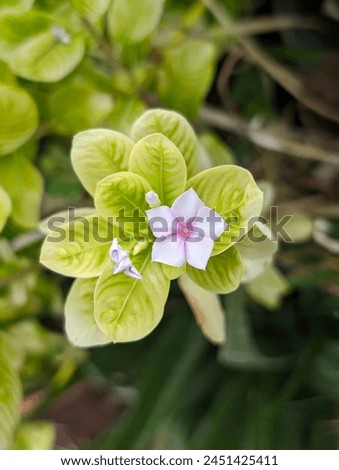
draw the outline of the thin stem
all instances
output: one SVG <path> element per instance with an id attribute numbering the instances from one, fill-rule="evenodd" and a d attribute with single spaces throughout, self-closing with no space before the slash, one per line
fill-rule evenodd
<path id="1" fill-rule="evenodd" d="M 298 76 L 282 65 L 265 52 L 255 40 L 249 37 L 245 37 L 240 35 L 238 41 L 251 61 L 258 65 L 280 85 L 305 106 L 324 117 L 335 122 L 339 123 L 339 114 L 337 109 L 316 96 L 309 93 L 305 90 L 302 80 Z M 234 29 L 234 23 L 224 8 L 214 0 L 201 0 L 224 29 L 227 34 Z"/>
<path id="2" fill-rule="evenodd" d="M 211 125 L 223 130 L 228 131 L 246 138 L 256 145 L 267 150 L 313 161 L 317 161 L 339 165 L 339 153 L 331 152 L 326 149 L 316 145 L 307 143 L 306 140 L 296 140 L 286 128 L 280 135 L 273 127 L 254 127 L 252 123 L 239 118 L 237 116 L 231 115 L 209 106 L 204 106 L 200 112 L 199 118 L 203 123 Z"/>

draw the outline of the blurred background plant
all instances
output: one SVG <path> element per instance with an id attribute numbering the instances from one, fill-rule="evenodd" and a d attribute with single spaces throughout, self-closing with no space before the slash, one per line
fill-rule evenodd
<path id="1" fill-rule="evenodd" d="M 46 449 L 55 447 L 109 449 L 330 449 L 338 447 L 339 427 L 339 221 L 338 188 L 339 176 L 339 49 L 338 36 L 339 6 L 336 0 L 289 1 L 273 0 L 85 0 L 0 0 L 0 259 L 0 448 Z M 164 321 L 152 335 L 139 343 L 112 345 L 85 351 L 72 347 L 63 334 L 63 304 L 70 281 L 43 269 L 38 262 L 42 234 L 38 221 L 57 211 L 90 205 L 71 167 L 69 153 L 73 133 L 93 127 L 108 127 L 128 133 L 132 122 L 148 107 L 162 106 L 181 112 L 193 123 L 200 139 L 201 169 L 232 162 L 247 167 L 261 183 L 267 206 L 278 205 L 280 215 L 294 215 L 286 228 L 294 243 L 281 243 L 275 265 L 234 293 L 221 298 L 222 308 L 201 297 L 198 304 L 188 297 L 198 321 L 212 341 L 219 332 L 212 320 L 225 314 L 227 342 L 218 347 L 209 344 L 195 324 L 178 285 L 172 287 Z"/>

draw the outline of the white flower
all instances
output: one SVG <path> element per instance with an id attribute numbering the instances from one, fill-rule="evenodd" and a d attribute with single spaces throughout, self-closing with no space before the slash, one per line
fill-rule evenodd
<path id="1" fill-rule="evenodd" d="M 124 250 L 121 247 L 118 243 L 118 238 L 114 238 L 110 250 L 110 257 L 112 261 L 113 261 L 115 265 L 113 269 L 113 274 L 117 274 L 122 272 L 128 276 L 139 280 L 143 279 L 137 269 L 133 266 L 132 262 L 129 257 L 128 253 Z"/>
<path id="2" fill-rule="evenodd" d="M 227 228 L 227 224 L 220 215 L 213 210 L 205 206 L 194 190 L 191 188 L 176 199 L 171 208 L 167 206 L 162 206 L 146 211 L 149 221 L 151 229 L 156 239 L 153 245 L 152 254 L 152 260 L 176 267 L 182 266 L 185 262 L 194 267 L 204 270 L 212 253 L 214 242 Z"/>

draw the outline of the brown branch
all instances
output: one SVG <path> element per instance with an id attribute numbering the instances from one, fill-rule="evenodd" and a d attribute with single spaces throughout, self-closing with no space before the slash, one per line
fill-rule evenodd
<path id="1" fill-rule="evenodd" d="M 307 160 L 339 165 L 339 153 L 330 151 L 322 147 L 307 142 L 306 139 L 297 139 L 294 134 L 289 131 L 285 128 L 284 132 L 278 133 L 274 126 L 259 127 L 236 116 L 231 115 L 209 106 L 204 106 L 199 115 L 199 119 L 204 123 L 246 138 L 256 145 L 266 150 L 289 155 Z"/>

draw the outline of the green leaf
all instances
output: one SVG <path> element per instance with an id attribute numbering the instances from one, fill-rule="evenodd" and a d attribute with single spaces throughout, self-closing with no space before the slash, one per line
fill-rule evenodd
<path id="1" fill-rule="evenodd" d="M 91 207 L 87 207 L 85 208 L 72 208 L 65 210 L 60 211 L 49 216 L 40 221 L 39 225 L 39 229 L 43 234 L 48 235 L 52 231 L 54 226 L 52 222 L 57 221 L 62 225 L 70 222 L 73 218 L 90 216 L 95 214 L 96 212 L 95 208 Z"/>
<path id="2" fill-rule="evenodd" d="M 244 275 L 241 282 L 247 282 L 252 280 L 261 274 L 272 261 L 274 253 L 277 251 L 278 245 L 277 241 L 273 239 L 273 235 L 269 228 L 260 222 L 256 222 L 252 228 L 236 246 L 240 254 L 244 268 Z"/>
<path id="3" fill-rule="evenodd" d="M 273 310 L 279 307 L 283 296 L 287 294 L 289 290 L 289 286 L 287 282 L 280 272 L 273 266 L 268 266 L 261 275 L 260 275 L 246 284 L 246 290 L 256 302 L 263 305 L 267 308 Z"/>
<path id="4" fill-rule="evenodd" d="M 184 274 L 179 278 L 179 286 L 192 310 L 196 320 L 204 335 L 214 344 L 223 344 L 226 340 L 226 336 L 225 313 L 218 295 L 198 286 L 188 275 Z"/>
<path id="5" fill-rule="evenodd" d="M 161 266 L 163 270 L 164 275 L 170 280 L 174 280 L 180 277 L 186 270 L 186 263 L 179 267 L 174 267 L 169 265 L 163 264 L 161 264 Z"/>
<path id="6" fill-rule="evenodd" d="M 215 134 L 211 132 L 204 132 L 199 138 L 201 145 L 201 150 L 200 154 L 201 165 L 202 169 L 206 169 L 220 165 L 230 164 L 234 164 L 236 160 L 234 155 L 230 148 L 228 148 L 224 142 Z"/>
<path id="7" fill-rule="evenodd" d="M 308 214 L 302 213 L 294 213 L 290 220 L 288 221 L 284 227 L 284 229 L 288 235 L 293 241 L 295 243 L 304 243 L 310 240 L 313 234 L 316 230 L 316 226 L 312 218 Z"/>
<path id="8" fill-rule="evenodd" d="M 133 147 L 133 142 L 129 138 L 122 134 L 117 132 L 105 129 L 94 129 L 87 131 L 81 132 L 74 137 L 71 153 L 71 158 L 74 169 L 76 173 L 83 185 L 90 194 L 94 195 L 96 184 L 105 177 L 128 169 L 128 162 L 130 153 Z"/>
<path id="9" fill-rule="evenodd" d="M 0 450 L 7 450 L 11 448 L 14 430 L 20 418 L 20 411 L 19 407 L 22 396 L 21 384 L 19 378 L 15 365 L 12 361 L 12 351 L 13 347 L 6 333 L 0 332 L 0 368 L 1 372 L 0 389 Z"/>
<path id="10" fill-rule="evenodd" d="M 13 9 L 18 10 L 30 10 L 33 5 L 35 0 L 1 0 L 0 7 L 0 11 L 3 10 Z"/>
<path id="11" fill-rule="evenodd" d="M 149 205 L 146 201 L 145 196 L 152 188 L 146 180 L 140 176 L 130 172 L 119 172 L 105 178 L 97 184 L 95 195 L 95 205 L 98 211 L 104 216 L 112 217 L 116 218 L 120 216 L 130 219 L 125 221 L 119 221 L 121 227 L 124 233 L 132 233 L 136 236 L 148 230 L 148 224 L 146 220 L 146 216 L 145 211 L 149 209 Z M 123 237 L 119 236 L 120 240 Z"/>
<path id="12" fill-rule="evenodd" d="M 216 293 L 228 293 L 233 291 L 238 288 L 243 274 L 243 265 L 239 253 L 235 247 L 232 247 L 216 256 L 211 257 L 208 262 L 205 271 L 194 268 L 188 265 L 187 268 L 187 273 L 196 284 L 203 288 Z"/>
<path id="13" fill-rule="evenodd" d="M 87 17 L 92 20 L 103 15 L 107 10 L 109 6 L 111 0 L 71 0 L 72 5 L 77 12 L 82 16 Z"/>
<path id="14" fill-rule="evenodd" d="M 126 96 L 115 96 L 114 109 L 109 118 L 110 127 L 111 127 L 120 132 L 127 133 L 125 134 L 130 135 L 134 122 L 146 109 L 145 105 L 139 98 L 130 95 Z"/>
<path id="15" fill-rule="evenodd" d="M 164 135 L 176 145 L 185 159 L 187 167 L 187 176 L 190 177 L 197 173 L 199 164 L 198 157 L 198 143 L 194 131 L 186 119 L 181 115 L 175 112 L 162 109 L 152 109 L 144 113 L 135 123 L 132 129 L 132 138 L 136 141 L 150 134 L 156 133 L 160 133 Z"/>
<path id="16" fill-rule="evenodd" d="M 38 223 L 40 216 L 40 207 L 43 194 L 43 179 L 40 173 L 32 164 L 29 160 L 19 154 L 9 155 L 0 159 L 0 184 L 7 192 L 11 200 L 12 204 L 11 220 L 17 225 L 28 228 L 34 228 Z"/>
<path id="17" fill-rule="evenodd" d="M 0 232 L 2 231 L 11 212 L 12 206 L 11 201 L 6 191 L 5 192 L 0 185 Z"/>
<path id="18" fill-rule="evenodd" d="M 131 258 L 134 265 L 143 277 L 141 281 L 129 277 L 122 273 L 116 275 L 112 275 L 112 267 L 109 263 L 99 279 L 96 286 L 94 300 L 96 320 L 101 330 L 114 342 L 124 342 L 135 341 L 148 335 L 159 323 L 163 315 L 165 303 L 168 295 L 170 282 L 163 274 L 160 264 L 151 262 L 151 255 L 148 249 Z M 154 291 L 156 286 L 156 296 Z"/>
<path id="19" fill-rule="evenodd" d="M 53 423 L 38 421 L 28 422 L 22 424 L 18 429 L 15 434 L 13 450 L 51 450 L 54 445 L 56 434 L 55 426 Z"/>
<path id="20" fill-rule="evenodd" d="M 152 188 L 158 195 L 162 205 L 171 206 L 175 199 L 185 191 L 186 181 L 186 167 L 185 160 L 176 146 L 168 138 L 161 134 L 157 133 L 145 137 L 137 142 L 132 151 L 130 157 L 129 170 L 143 177 L 150 184 Z"/>
<path id="21" fill-rule="evenodd" d="M 58 88 L 55 92 L 51 94 L 48 100 L 48 112 L 50 124 L 57 133 L 64 135 L 72 135 L 84 129 L 93 127 L 104 124 L 105 120 L 112 111 L 114 106 L 112 96 L 108 93 L 98 91 L 93 87 L 82 83 L 80 84 L 73 84 Z"/>
<path id="22" fill-rule="evenodd" d="M 187 188 L 192 187 L 207 206 L 215 210 L 228 224 L 227 229 L 215 243 L 213 254 L 217 254 L 228 248 L 238 241 L 248 230 L 260 214 L 263 201 L 263 197 L 262 193 L 257 186 L 250 172 L 238 166 L 232 165 L 225 165 L 206 170 L 193 177 L 187 184 Z"/>
<path id="23" fill-rule="evenodd" d="M 25 91 L 17 87 L 6 85 L 0 85 L 0 115 L 3 116 L 0 129 L 0 156 L 15 151 L 27 141 L 33 135 L 37 128 L 38 124 L 38 112 L 35 103 L 29 94 Z"/>
<path id="24" fill-rule="evenodd" d="M 48 15 L 34 11 L 26 12 L 18 12 L 1 13 L 0 20 L 0 58 L 7 62 L 13 72 L 20 77 L 35 81 L 46 82 L 54 82 L 62 79 L 76 68 L 83 57 L 85 50 L 83 38 L 78 35 L 71 35 L 60 21 Z"/>
<path id="25" fill-rule="evenodd" d="M 139 43 L 151 35 L 156 28 L 160 20 L 164 6 L 164 0 L 114 0 L 111 5 L 108 15 L 108 26 L 109 32 L 113 40 L 123 45 L 129 45 Z"/>
<path id="26" fill-rule="evenodd" d="M 82 217 L 78 220 L 73 221 L 69 224 L 59 225 L 55 222 L 55 231 L 51 232 L 46 239 L 42 247 L 40 261 L 44 265 L 50 269 L 66 276 L 85 278 L 98 277 L 102 272 L 105 265 L 109 259 L 109 249 L 113 239 L 116 235 L 116 227 L 111 224 L 109 220 L 96 215 L 86 217 Z"/>
<path id="27" fill-rule="evenodd" d="M 208 42 L 194 39 L 189 39 L 179 45 L 167 50 L 164 56 L 164 63 L 160 73 L 158 90 L 161 101 L 166 106 L 178 110 L 190 118 L 194 118 L 198 112 L 201 105 L 210 87 L 214 75 L 216 52 L 214 45 Z"/>
<path id="28" fill-rule="evenodd" d="M 269 357 L 262 354 L 258 348 L 250 328 L 248 313 L 245 308 L 244 301 L 244 294 L 240 288 L 238 291 L 226 297 L 226 318 L 228 333 L 228 339 L 224 346 L 219 351 L 219 357 L 220 362 L 235 369 L 246 370 L 270 370 L 278 368 L 285 362 L 285 358 L 281 357 Z"/>
<path id="29" fill-rule="evenodd" d="M 107 344 L 111 342 L 103 333 L 99 328 L 94 317 L 94 292 L 97 281 L 97 278 L 79 279 L 75 280 L 68 294 L 65 306 L 65 328 L 68 338 L 75 346 L 84 347 L 89 347 Z"/>

